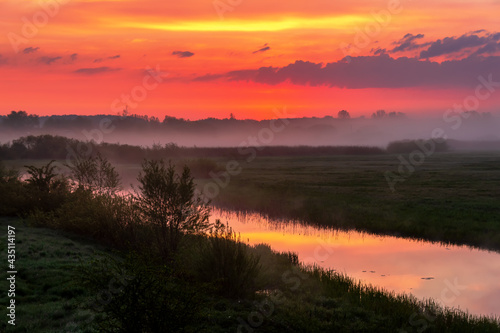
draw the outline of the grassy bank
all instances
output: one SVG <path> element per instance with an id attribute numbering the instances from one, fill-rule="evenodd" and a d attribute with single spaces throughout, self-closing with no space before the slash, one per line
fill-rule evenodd
<path id="1" fill-rule="evenodd" d="M 168 293 L 170 297 L 158 305 L 155 300 L 139 299 L 134 305 L 135 309 L 159 307 L 163 317 L 178 315 L 170 318 L 171 331 L 198 332 L 284 332 L 387 332 L 391 331 L 416 332 L 498 332 L 500 326 L 490 319 L 474 317 L 461 312 L 439 308 L 431 302 L 422 303 L 409 296 L 392 294 L 359 284 L 342 275 L 312 268 L 299 267 L 295 258 L 289 254 L 279 254 L 272 252 L 268 246 L 262 245 L 250 249 L 251 253 L 260 258 L 260 269 L 256 281 L 260 292 L 243 297 L 235 298 L 221 296 L 212 286 L 198 282 L 189 277 L 197 263 L 192 254 L 199 245 L 201 240 L 195 237 L 188 241 L 179 258 L 183 263 L 178 273 L 185 279 L 169 279 Z M 119 282 L 119 275 L 112 265 L 103 270 L 97 258 L 109 251 L 90 239 L 57 230 L 29 227 L 14 219 L 0 219 L 0 226 L 4 235 L 8 225 L 16 226 L 17 274 L 16 301 L 16 326 L 7 327 L 4 319 L 1 324 L 2 332 L 103 332 L 93 320 L 98 313 L 87 307 L 95 301 L 96 291 L 109 290 L 109 278 L 115 278 Z M 132 282 L 128 285 L 147 294 L 155 268 L 146 261 L 132 262 L 123 259 L 120 271 L 127 274 Z M 93 288 L 84 288 L 78 275 L 84 272 L 90 272 L 91 276 L 100 278 Z M 128 295 L 128 291 L 112 291 L 112 297 L 119 300 L 124 309 L 128 301 L 119 298 Z M 2 278 L 0 288 L 6 291 L 7 285 Z M 8 302 L 5 293 L 0 300 L 3 305 Z M 131 316 L 130 320 L 140 322 L 139 317 Z M 79 260 L 86 262 L 91 260 L 92 264 L 81 264 Z M 91 273 L 95 269 L 99 274 Z"/>
<path id="2" fill-rule="evenodd" d="M 471 245 L 488 249 L 500 250 L 500 153 L 436 153 L 429 158 L 403 181 L 396 184 L 395 191 L 391 191 L 385 177 L 385 171 L 397 172 L 399 164 L 398 155 L 309 157 L 258 157 L 250 163 L 241 163 L 242 171 L 239 175 L 231 176 L 229 184 L 221 189 L 213 202 L 222 208 L 257 211 L 274 217 L 299 219 L 309 224 L 346 229 L 356 229 L 377 233 L 419 238 L 429 240 Z M 199 180 L 200 188 L 214 179 L 206 178 Z M 222 168 L 228 160 L 219 159 L 218 163 Z"/>
<path id="3" fill-rule="evenodd" d="M 9 286 L 5 278 L 0 279 L 0 304 L 2 304 L 0 331 L 5 332 L 91 332 L 88 320 L 92 318 L 89 310 L 84 307 L 91 295 L 87 290 L 75 283 L 75 273 L 80 264 L 80 260 L 86 262 L 99 255 L 110 251 L 89 239 L 61 231 L 42 228 L 36 228 L 25 226 L 19 219 L 11 218 L 0 218 L 0 226 L 1 234 L 0 245 L 5 263 L 2 267 L 6 269 L 7 263 L 6 245 L 8 225 L 15 227 L 16 260 L 15 265 L 17 270 L 15 295 L 16 309 L 16 317 L 15 326 L 7 325 L 7 311 L 6 306 L 11 299 L 7 294 Z"/>

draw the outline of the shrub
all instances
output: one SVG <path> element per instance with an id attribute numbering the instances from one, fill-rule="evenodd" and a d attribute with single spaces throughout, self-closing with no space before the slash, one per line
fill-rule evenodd
<path id="1" fill-rule="evenodd" d="M 257 290 L 255 281 L 260 269 L 259 258 L 249 252 L 246 244 L 242 243 L 240 237 L 235 234 L 229 226 L 225 226 L 218 220 L 217 220 L 205 244 L 201 246 L 199 258 L 197 265 L 199 278 L 203 281 L 214 284 L 219 293 L 227 297 L 235 298 L 248 296 Z"/>
<path id="2" fill-rule="evenodd" d="M 102 195 L 106 194 L 113 195 L 120 189 L 120 177 L 114 166 L 112 166 L 110 162 L 99 154 L 96 156 L 92 156 L 86 157 L 78 156 L 72 164 L 65 165 L 70 169 L 72 178 L 77 186 L 98 195 Z"/>
<path id="3" fill-rule="evenodd" d="M 208 228 L 209 207 L 202 203 L 201 199 L 194 196 L 195 186 L 188 167 L 184 167 L 182 174 L 176 174 L 174 166 L 170 163 L 168 167 L 164 164 L 163 160 L 152 160 L 143 162 L 143 170 L 138 177 L 140 193 L 136 197 L 137 202 L 145 221 L 155 228 L 154 239 L 162 257 L 169 260 L 173 258 L 184 234 L 202 232 Z"/>
<path id="4" fill-rule="evenodd" d="M 202 294 L 196 289 L 172 275 L 166 266 L 160 265 L 143 256 L 130 255 L 124 260 L 120 260 L 110 257 L 106 257 L 81 266 L 76 276 L 81 285 L 91 290 L 95 296 L 91 301 L 91 309 L 105 315 L 95 317 L 95 324 L 99 326 L 102 331 L 109 332 L 175 332 L 180 331 L 196 321 L 195 319 L 203 302 Z"/>
<path id="5" fill-rule="evenodd" d="M 27 213 L 37 210 L 44 212 L 49 212 L 54 211 L 64 203 L 69 193 L 69 186 L 68 181 L 65 177 L 61 176 L 56 173 L 56 167 L 52 164 L 56 161 L 52 161 L 42 167 L 26 166 L 29 177 L 26 180 L 26 190 L 28 202 L 22 210 Z"/>
<path id="6" fill-rule="evenodd" d="M 26 208 L 26 192 L 19 178 L 19 171 L 12 169 L 7 169 L 4 165 L 0 163 L 0 216 L 15 216 L 20 213 L 21 209 Z"/>

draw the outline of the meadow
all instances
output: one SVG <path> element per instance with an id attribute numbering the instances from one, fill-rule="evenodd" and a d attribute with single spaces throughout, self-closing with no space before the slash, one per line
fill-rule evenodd
<path id="1" fill-rule="evenodd" d="M 498 332 L 498 318 L 474 316 L 460 310 L 440 307 L 431 300 L 419 300 L 407 294 L 397 294 L 360 283 L 343 274 L 301 264 L 295 253 L 276 253 L 266 244 L 248 246 L 226 227 L 199 233 L 181 231 L 182 239 L 175 248 L 160 235 L 173 236 L 156 214 L 157 208 L 151 209 L 157 194 L 180 195 L 191 205 L 194 186 L 203 189 L 209 182 L 221 186 L 211 204 L 227 209 L 260 212 L 273 217 L 341 229 L 355 229 L 494 249 L 499 250 L 499 215 L 500 153 L 435 153 L 391 192 L 384 173 L 398 168 L 398 154 L 381 154 L 258 156 L 252 161 L 226 152 L 221 156 L 162 156 L 172 160 L 172 186 L 168 185 L 169 173 L 150 160 L 140 164 L 131 160 L 110 164 L 104 159 L 79 160 L 84 169 L 93 165 L 89 178 L 75 187 L 66 177 L 74 181 L 77 174 L 51 167 L 45 159 L 20 159 L 3 161 L 4 165 L 32 172 L 21 176 L 0 165 L 0 212 L 11 217 L 1 219 L 0 224 L 4 234 L 8 224 L 16 226 L 18 277 L 17 314 L 18 326 L 8 328 L 14 332 L 162 332 L 166 330 L 188 332 L 326 332 Z M 122 188 L 127 189 L 130 183 L 152 186 L 152 196 L 147 200 L 147 190 L 136 187 L 138 197 L 132 198 L 119 191 L 120 185 L 112 181 L 117 170 L 122 176 Z M 176 207 L 165 210 L 167 220 L 177 217 Z M 224 175 L 230 162 L 240 167 L 239 171 Z M 93 307 L 104 292 L 111 296 L 99 307 Z M 186 164 L 193 170 L 194 179 L 179 167 Z M 7 281 L 1 281 L 0 287 L 6 289 Z M 6 250 L 4 236 L 0 245 Z"/>
<path id="2" fill-rule="evenodd" d="M 241 162 L 241 172 L 231 178 L 213 199 L 213 203 L 219 207 L 233 210 L 261 212 L 274 218 L 295 219 L 307 224 L 343 229 L 354 229 L 382 234 L 469 245 L 486 249 L 500 250 L 500 152 L 448 152 L 431 155 L 412 173 L 407 173 L 403 181 L 397 183 L 392 191 L 384 175 L 388 171 L 396 173 L 400 163 L 396 154 L 342 156 L 258 157 L 250 163 Z M 222 170 L 211 177 L 200 179 L 198 184 L 202 189 L 208 183 L 217 183 L 216 178 L 221 182 L 225 178 L 221 176 Z M 217 159 L 219 169 L 224 169 L 228 159 Z"/>

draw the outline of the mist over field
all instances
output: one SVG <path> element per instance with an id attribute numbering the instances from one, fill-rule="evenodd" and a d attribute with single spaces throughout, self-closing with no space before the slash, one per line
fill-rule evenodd
<path id="1" fill-rule="evenodd" d="M 474 141 L 478 144 L 469 144 L 468 148 L 481 149 L 479 142 L 491 142 L 500 140 L 500 120 L 498 116 L 487 113 L 468 112 L 460 114 L 454 113 L 446 113 L 440 118 L 414 118 L 402 114 L 379 112 L 374 114 L 369 118 L 349 118 L 343 119 L 331 116 L 304 118 L 285 117 L 268 120 L 241 120 L 232 118 L 222 119 L 213 118 L 191 121 L 166 116 L 162 122 L 157 117 L 137 116 L 111 116 L 107 115 L 93 116 L 77 116 L 73 115 L 44 117 L 15 113 L 0 117 L 0 143 L 6 143 L 23 136 L 46 134 L 59 135 L 80 140 L 145 146 L 162 145 L 173 143 L 179 146 L 193 147 L 284 146 L 376 146 L 384 148 L 392 141 L 403 140 L 440 138 L 464 141 Z"/>

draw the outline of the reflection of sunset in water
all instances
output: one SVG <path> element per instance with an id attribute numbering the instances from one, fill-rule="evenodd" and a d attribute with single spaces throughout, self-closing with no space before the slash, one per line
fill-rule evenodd
<path id="1" fill-rule="evenodd" d="M 302 262 L 336 270 L 355 279 L 396 292 L 409 292 L 420 298 L 432 298 L 443 305 L 462 309 L 474 314 L 500 315 L 500 254 L 495 252 L 482 251 L 462 246 L 447 246 L 435 243 L 417 241 L 394 237 L 385 237 L 363 233 L 323 230 L 309 226 L 301 226 L 296 224 L 272 223 L 267 219 L 255 214 L 244 215 L 218 211 L 214 211 L 212 219 L 220 218 L 223 223 L 228 222 L 231 227 L 241 235 L 242 240 L 252 245 L 267 242 L 275 251 L 295 251 Z"/>

